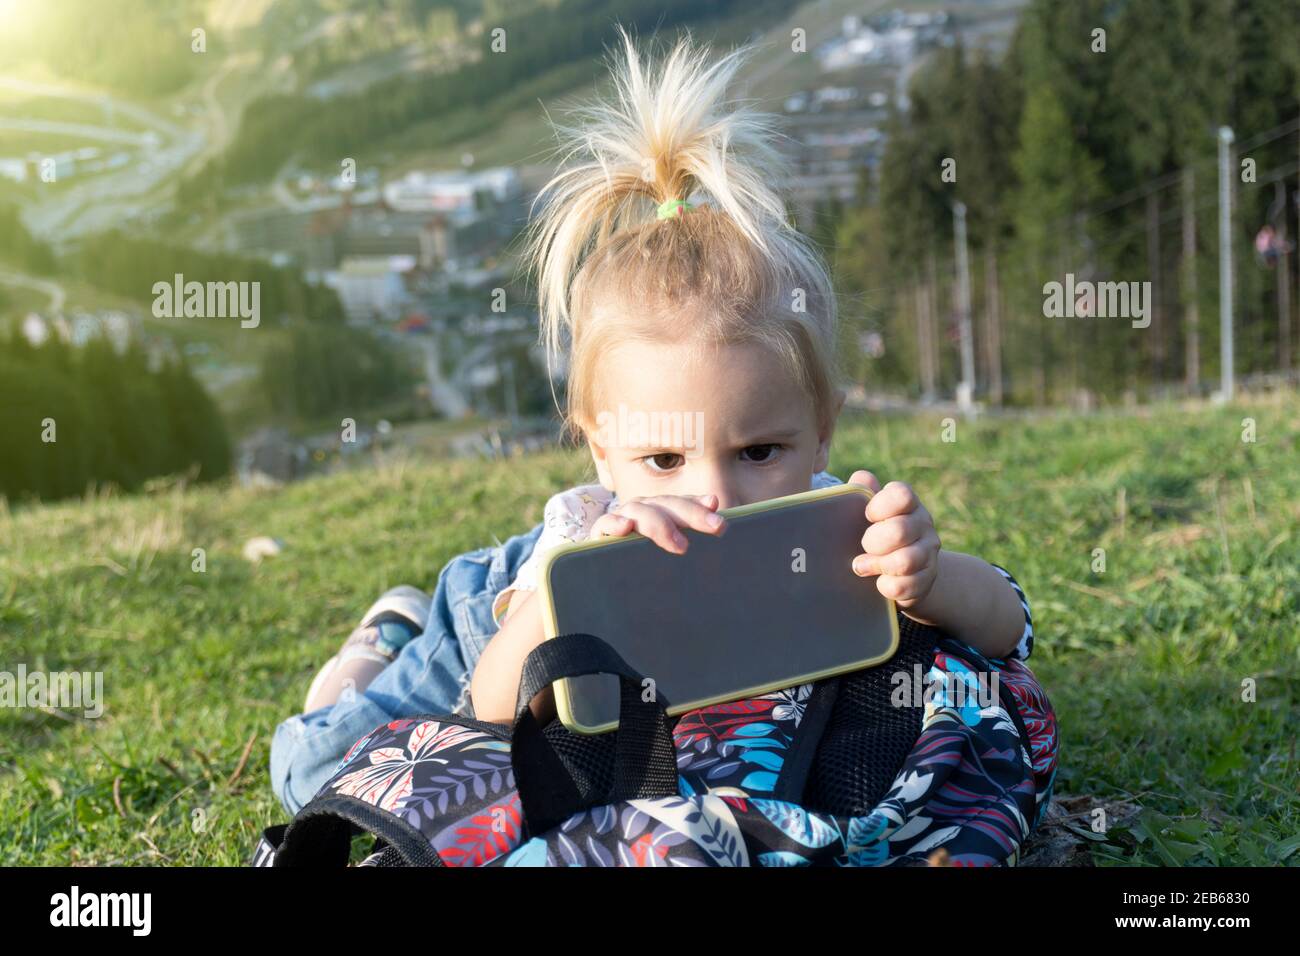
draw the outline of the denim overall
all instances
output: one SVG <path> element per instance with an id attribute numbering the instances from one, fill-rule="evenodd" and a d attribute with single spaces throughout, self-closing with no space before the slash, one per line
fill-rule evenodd
<path id="1" fill-rule="evenodd" d="M 494 598 L 513 581 L 521 564 L 531 555 L 544 526 L 540 523 L 530 531 L 510 538 L 504 544 L 486 547 L 454 557 L 439 573 L 428 622 L 424 632 L 405 646 L 395 661 L 384 669 L 362 693 L 347 695 L 336 703 L 283 721 L 277 728 L 271 746 L 270 765 L 272 788 L 287 812 L 297 813 L 331 776 L 347 751 L 357 740 L 381 724 L 414 714 L 473 714 L 469 702 L 470 675 L 489 640 L 498 630 L 491 611 Z"/>

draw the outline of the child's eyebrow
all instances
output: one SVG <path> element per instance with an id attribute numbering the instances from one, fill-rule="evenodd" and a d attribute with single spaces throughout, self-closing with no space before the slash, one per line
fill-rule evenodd
<path id="1" fill-rule="evenodd" d="M 768 443 L 772 441 L 794 438 L 801 434 L 801 429 L 796 428 L 759 432 L 760 439 L 756 440 L 746 440 L 736 443 L 733 447 L 740 449 Z M 687 446 L 664 444 L 651 446 L 647 445 L 636 450 L 640 456 L 664 453 L 681 453 Z"/>

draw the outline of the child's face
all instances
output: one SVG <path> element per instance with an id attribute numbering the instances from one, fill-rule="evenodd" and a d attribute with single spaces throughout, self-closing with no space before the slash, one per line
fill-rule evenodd
<path id="1" fill-rule="evenodd" d="M 626 342 L 601 357 L 602 406 L 587 436 L 602 484 L 624 501 L 636 497 L 715 494 L 722 509 L 810 490 L 811 475 L 826 468 L 833 425 L 823 435 L 818 429 L 814 405 L 777 358 L 760 345 L 722 345 L 692 361 L 685 345 Z"/>

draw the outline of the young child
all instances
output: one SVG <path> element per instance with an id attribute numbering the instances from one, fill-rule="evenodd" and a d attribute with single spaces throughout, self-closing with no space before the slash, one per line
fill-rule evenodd
<path id="1" fill-rule="evenodd" d="M 600 482 L 558 493 L 545 508 L 544 530 L 532 555 L 493 605 L 501 629 L 485 649 L 471 678 L 473 709 L 481 720 L 511 722 L 524 658 L 545 638 L 535 590 L 539 557 L 559 542 L 638 532 L 673 554 L 687 550 L 682 528 L 722 535 L 726 523 L 716 511 L 837 482 L 825 472 L 835 424 L 845 396 L 835 386 L 836 309 L 830 278 L 818 253 L 786 221 L 784 202 L 774 188 L 782 173 L 767 122 L 749 111 L 723 109 L 723 95 L 744 51 L 707 66 L 707 52 L 679 42 L 657 75 L 647 76 L 627 35 L 625 65 L 616 72 L 617 98 L 586 109 L 581 127 L 570 130 L 570 154 L 581 157 L 543 188 L 526 261 L 537 270 L 543 336 L 553 359 L 568 337 L 567 426 L 590 450 Z M 993 658 L 1029 654 L 1027 606 L 1005 572 L 976 557 L 944 550 L 929 513 L 910 486 L 857 471 L 848 480 L 877 492 L 866 507 L 867 529 L 853 569 L 912 619 L 938 627 Z M 692 441 L 645 443 L 636 436 L 609 434 L 609 421 L 643 420 L 700 422 Z M 547 692 L 532 703 L 540 719 L 554 717 L 553 704 Z"/>
<path id="2" fill-rule="evenodd" d="M 570 163 L 542 190 L 524 265 L 537 271 L 543 334 L 551 361 L 568 352 L 567 426 L 590 450 L 598 482 L 560 491 L 547 502 L 542 526 L 495 549 L 462 556 L 443 569 L 431 612 L 411 595 L 385 595 L 313 685 L 305 714 L 281 724 L 272 747 L 272 778 L 283 803 L 292 811 L 308 798 L 350 744 L 378 723 L 415 712 L 456 712 L 499 723 L 512 723 L 523 660 L 544 637 L 535 588 L 540 557 L 561 542 L 638 532 L 674 554 L 688 547 L 680 529 L 725 533 L 719 510 L 840 482 L 825 471 L 843 394 L 835 385 L 836 306 L 822 257 L 787 223 L 783 198 L 773 189 L 783 173 L 768 120 L 749 111 L 724 109 L 723 95 L 745 51 L 736 51 L 709 67 L 706 51 L 680 41 L 653 76 L 647 73 L 626 34 L 626 57 L 615 73 L 617 97 L 584 110 L 581 126 L 565 129 Z M 855 571 L 914 620 L 935 626 L 995 659 L 1028 656 L 1033 645 L 1028 606 L 1009 573 L 976 557 L 942 549 L 931 516 L 911 487 L 857 470 L 848 480 L 874 490 Z M 607 427 L 637 415 L 698 422 L 701 428 L 651 444 Z M 543 721 L 555 713 L 546 692 L 531 705 Z"/>

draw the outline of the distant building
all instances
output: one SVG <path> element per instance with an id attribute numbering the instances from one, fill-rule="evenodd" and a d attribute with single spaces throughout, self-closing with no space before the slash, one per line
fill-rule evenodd
<path id="1" fill-rule="evenodd" d="M 940 42 L 951 21 L 947 12 L 907 12 L 897 9 L 872 19 L 864 25 L 859 16 L 851 15 L 843 17 L 840 36 L 822 45 L 817 54 L 823 71 L 844 70 L 877 63 L 903 65 L 910 61 L 923 48 Z"/>
<path id="2" fill-rule="evenodd" d="M 242 442 L 237 462 L 237 473 L 241 483 L 246 486 L 274 485 L 293 480 L 306 472 L 308 466 L 306 450 L 302 443 L 295 440 L 283 428 L 265 428 L 257 431 Z"/>
<path id="3" fill-rule="evenodd" d="M 848 103 L 858 98 L 859 92 L 856 87 L 843 87 L 825 86 L 814 91 L 814 102 L 819 106 Z"/>
<path id="4" fill-rule="evenodd" d="M 40 347 L 50 336 L 50 327 L 44 318 L 35 313 L 28 313 L 23 320 L 21 327 L 22 334 L 33 347 Z"/>
<path id="5" fill-rule="evenodd" d="M 346 216 L 337 218 L 336 246 L 341 258 L 392 256 L 410 256 L 421 269 L 433 268 L 433 257 L 427 250 L 431 243 L 427 236 L 435 227 L 435 216 L 426 211 L 397 211 L 381 202 L 365 206 L 350 206 Z"/>
<path id="6" fill-rule="evenodd" d="M 34 346 L 39 347 L 53 335 L 57 335 L 64 343 L 81 348 L 94 339 L 103 339 L 109 342 L 118 353 L 125 352 L 133 338 L 142 339 L 143 326 L 139 317 L 113 310 L 103 310 L 96 312 L 77 311 L 68 316 L 57 315 L 48 319 L 36 312 L 27 313 L 20 326 L 22 335 Z"/>
<path id="7" fill-rule="evenodd" d="M 432 328 L 432 318 L 420 312 L 410 312 L 397 324 L 397 331 L 408 334 L 429 332 Z"/>
<path id="8" fill-rule="evenodd" d="M 337 237 L 338 227 L 334 219 L 347 217 L 341 208 L 301 210 L 276 207 L 234 219 L 228 245 L 241 254 L 259 254 L 269 258 L 277 253 L 286 253 L 306 271 L 321 271 L 334 268 L 341 258 Z"/>
<path id="9" fill-rule="evenodd" d="M 26 181 L 28 173 L 28 164 L 23 158 L 12 158 L 0 157 L 0 176 L 21 183 Z"/>
<path id="10" fill-rule="evenodd" d="M 298 209 L 280 208 L 240 218 L 235 225 L 234 242 L 241 251 L 255 251 L 264 255 L 287 253 L 309 273 L 336 270 L 345 259 L 397 256 L 412 256 L 419 271 L 432 271 L 444 268 L 447 262 L 491 255 L 510 237 L 524 214 L 517 176 L 511 168 L 499 176 L 483 174 L 477 179 L 426 178 L 433 174 L 407 175 L 403 189 L 375 191 L 373 201 L 363 202 L 362 197 L 346 194 L 340 199 L 305 203 Z"/>
<path id="11" fill-rule="evenodd" d="M 52 176 L 52 181 L 59 181 L 69 178 L 75 174 L 77 166 L 77 159 L 74 153 L 70 151 L 62 153 L 49 155 L 34 152 L 28 154 L 27 161 L 29 172 L 32 178 L 44 181 L 47 177 L 46 169 Z"/>
<path id="12" fill-rule="evenodd" d="M 490 197 L 488 203 L 495 206 L 505 205 L 521 196 L 522 188 L 518 172 L 513 167 L 495 167 L 479 171 L 411 171 L 402 178 L 390 182 L 383 187 L 384 200 L 390 208 L 402 211 L 448 212 L 446 213 L 480 211 L 484 209 L 484 196 Z"/>
<path id="13" fill-rule="evenodd" d="M 383 186 L 384 205 L 399 213 L 429 213 L 442 217 L 450 239 L 459 251 L 448 250 L 442 255 L 443 259 L 463 257 L 476 247 L 483 251 L 489 246 L 510 238 L 525 220 L 527 214 L 521 178 L 514 167 L 496 167 L 478 171 L 414 171 Z"/>
<path id="14" fill-rule="evenodd" d="M 410 256 L 395 255 L 391 256 L 355 256 L 345 258 L 337 271 L 325 274 L 325 283 L 336 291 L 349 320 L 360 321 L 380 319 L 396 319 L 410 301 L 403 276 L 415 267 L 415 258 Z"/>
<path id="15" fill-rule="evenodd" d="M 916 54 L 918 37 L 917 31 L 909 27 L 900 27 L 884 32 L 879 32 L 869 27 L 863 27 L 855 35 L 830 41 L 819 50 L 818 56 L 823 71 L 843 70 L 876 63 L 904 64 Z"/>

